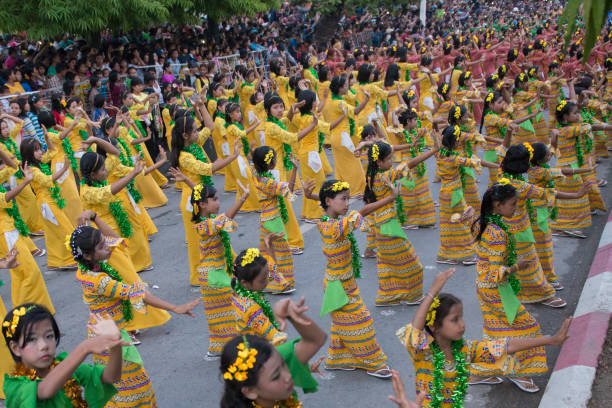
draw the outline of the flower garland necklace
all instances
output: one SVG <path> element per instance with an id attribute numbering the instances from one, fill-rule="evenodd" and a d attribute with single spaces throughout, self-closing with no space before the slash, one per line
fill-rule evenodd
<path id="1" fill-rule="evenodd" d="M 217 232 L 220 237 L 224 248 L 224 255 L 226 266 L 226 271 L 229 276 L 233 276 L 233 257 L 231 243 L 229 233 L 222 229 Z M 199 222 L 204 222 L 209 218 L 201 216 Z M 212 214 L 209 216 L 214 217 L 214 215 Z"/>
<path id="2" fill-rule="evenodd" d="M 71 145 L 68 137 L 66 136 L 61 142 L 62 149 L 65 155 L 69 159 L 72 171 L 76 174 L 78 174 L 79 166 L 77 160 L 74 156 L 74 152 Z M 53 129 L 48 129 L 47 131 L 55 134 L 60 133 Z"/>
<path id="3" fill-rule="evenodd" d="M 465 395 L 467 391 L 469 374 L 467 367 L 466 359 L 462 349 L 464 345 L 464 339 L 452 342 L 452 352 L 456 365 L 455 369 L 456 373 L 455 379 L 457 384 L 452 393 L 452 408 L 463 408 Z M 443 388 L 444 390 L 444 374 L 445 358 L 444 353 L 435 340 L 430 344 L 433 360 L 434 369 L 433 376 L 433 380 L 431 384 L 431 402 L 429 406 L 432 408 L 440 408 L 444 401 Z"/>
<path id="4" fill-rule="evenodd" d="M 134 167 L 133 161 L 131 156 L 129 153 L 129 149 L 127 143 L 118 137 L 115 139 L 122 148 L 119 149 L 120 153 L 119 158 L 122 165 L 130 168 Z M 136 203 L 138 203 L 142 200 L 142 196 L 140 192 L 136 189 L 133 178 L 126 186 L 130 194 Z"/>
<path id="5" fill-rule="evenodd" d="M 526 209 L 529 216 L 530 222 L 533 224 L 537 222 L 535 216 L 531 198 L 527 198 L 525 201 L 526 205 Z M 523 175 L 521 174 L 516 175 L 507 173 L 504 173 L 504 177 L 511 179 L 518 180 L 526 183 L 526 181 Z"/>
<path id="6" fill-rule="evenodd" d="M 286 170 L 293 170 L 293 164 L 290 159 L 290 156 L 292 152 L 292 149 L 290 145 L 286 143 L 281 144 L 284 152 L 283 163 Z M 274 123 L 286 131 L 287 127 L 278 119 L 272 116 L 273 117 L 268 117 L 266 121 L 269 122 Z"/>
<path id="7" fill-rule="evenodd" d="M 139 154 L 142 153 L 142 148 L 139 143 L 136 144 L 132 144 L 132 145 L 134 148 Z M 136 135 L 132 129 L 128 129 L 128 132 L 132 139 L 133 140 L 139 139 Z"/>
<path id="8" fill-rule="evenodd" d="M 289 399 L 275 403 L 274 407 L 272 408 L 302 408 L 303 406 L 301 402 L 297 399 L 296 395 L 292 395 Z M 252 406 L 255 408 L 263 408 L 262 406 L 258 404 L 254 401 L 252 401 Z"/>
<path id="9" fill-rule="evenodd" d="M 451 156 L 459 155 L 459 153 L 453 150 L 448 150 L 441 146 L 439 151 L 442 156 L 447 157 Z M 462 188 L 465 189 L 466 179 L 466 171 L 465 167 L 461 166 L 458 167 L 459 170 Z"/>
<path id="10" fill-rule="evenodd" d="M 62 388 L 66 397 L 70 400 L 73 408 L 86 408 L 90 405 L 84 400 L 82 393 L 82 388 L 75 378 L 71 377 L 64 383 Z M 22 363 L 16 363 L 15 368 L 10 375 L 12 377 L 24 377 L 34 381 L 41 380 L 34 369 L 29 369 Z M 49 368 L 50 372 L 60 363 L 54 359 Z"/>
<path id="11" fill-rule="evenodd" d="M 277 198 L 279 206 L 279 210 L 281 218 L 281 219 L 285 225 L 289 220 L 287 207 L 283 196 L 277 194 Z M 270 171 L 266 171 L 268 172 L 259 173 L 259 176 L 271 179 L 275 179 Z"/>
<path id="12" fill-rule="evenodd" d="M 132 226 L 130 222 L 128 214 L 125 211 L 122 206 L 121 201 L 114 201 L 109 203 L 109 208 L 111 213 L 115 219 L 119 227 L 120 232 L 122 237 L 127 238 L 131 238 L 133 231 Z M 107 181 L 105 180 L 103 181 L 92 181 L 90 186 L 98 188 L 104 187 L 107 185 Z M 85 180 L 81 180 L 81 185 L 87 184 Z"/>
<path id="13" fill-rule="evenodd" d="M 243 297 L 250 299 L 260 306 L 264 314 L 268 319 L 273 326 L 278 330 L 280 330 L 277 322 L 276 322 L 272 308 L 267 300 L 260 291 L 252 291 L 243 287 L 236 279 L 234 290 L 237 294 Z"/>
<path id="14" fill-rule="evenodd" d="M 490 214 L 485 217 L 487 222 L 495 225 L 504 231 L 507 237 L 507 242 L 505 258 L 505 264 L 509 267 L 515 265 L 518 258 L 516 251 L 516 241 L 513 235 L 510 233 L 507 225 L 504 221 L 501 215 L 495 214 Z M 520 283 L 517 278 L 513 275 L 509 275 L 508 280 L 515 294 L 519 293 L 521 289 Z"/>
<path id="15" fill-rule="evenodd" d="M 52 181 L 54 186 L 48 188 L 52 199 L 56 202 L 57 206 L 62 210 L 65 206 L 65 201 L 61 193 L 60 187 L 58 186 L 56 181 Z M 52 176 L 52 173 L 50 169 L 49 164 L 44 163 L 40 163 L 39 168 L 43 174 L 48 176 Z"/>
<path id="16" fill-rule="evenodd" d="M 201 147 L 195 143 L 188 146 L 183 147 L 182 151 L 190 153 L 199 161 L 205 163 L 209 163 Z M 206 185 L 213 186 L 212 177 L 205 175 L 200 175 L 201 183 Z"/>
<path id="17" fill-rule="evenodd" d="M 350 243 L 351 252 L 351 256 L 353 275 L 356 278 L 361 278 L 361 274 L 360 271 L 362 266 L 360 258 L 359 249 L 355 238 L 353 232 L 347 233 L 347 238 Z M 330 220 L 335 220 L 337 219 L 324 215 L 320 218 L 322 222 L 326 222 Z"/>
<path id="18" fill-rule="evenodd" d="M 105 273 L 114 280 L 121 283 L 123 280 L 117 271 L 109 264 L 105 261 L 99 261 L 98 265 L 101 271 Z M 122 312 L 124 316 L 125 321 L 130 322 L 133 318 L 133 311 L 131 303 L 129 300 L 122 300 Z M 79 262 L 79 266 L 83 272 L 92 270 L 88 268 Z"/>
<path id="19" fill-rule="evenodd" d="M 558 213 L 557 206 L 552 206 L 554 207 L 549 207 L 550 211 L 550 217 L 552 220 L 556 220 Z M 549 188 L 554 189 L 555 185 L 553 180 L 552 178 L 546 182 L 546 187 Z M 541 166 L 540 167 L 547 169 L 551 168 L 550 167 L 547 163 L 543 163 L 539 165 Z"/>
<path id="20" fill-rule="evenodd" d="M 21 216 L 15 199 L 12 200 L 12 206 L 4 209 L 7 213 L 13 220 L 15 227 L 19 232 L 19 234 L 25 237 L 29 237 L 29 231 L 27 226 L 25 222 Z M 6 188 L 0 183 L 0 192 L 3 193 L 7 192 Z"/>
<path id="21" fill-rule="evenodd" d="M 412 158 L 417 157 L 419 153 L 422 153 L 424 147 L 424 143 L 422 138 L 416 147 L 410 146 L 410 153 Z M 405 139 L 406 143 L 412 145 L 414 141 L 411 136 L 418 137 L 417 130 L 415 129 L 408 130 L 410 131 L 404 130 L 403 132 Z M 424 162 L 420 162 L 416 167 L 417 174 L 421 179 L 424 175 L 426 170 Z"/>
<path id="22" fill-rule="evenodd" d="M 247 137 L 245 136 L 241 136 L 241 139 L 243 150 L 245 157 L 249 157 L 248 156 L 250 152 L 250 145 Z M 226 122 L 224 125 L 225 129 L 232 125 L 235 125 L 238 129 L 243 130 L 244 130 L 244 128 L 240 123 L 236 122 Z"/>
<path id="23" fill-rule="evenodd" d="M 22 159 L 20 152 L 14 140 L 13 140 L 10 136 L 5 139 L 0 139 L 2 143 L 11 154 L 12 152 L 20 163 Z M 23 174 L 20 168 L 15 174 L 16 179 L 21 179 L 23 178 Z"/>
<path id="24" fill-rule="evenodd" d="M 82 129 L 78 131 L 78 132 L 81 137 L 81 139 L 85 141 L 86 140 L 88 139 L 88 132 Z M 73 116 L 67 113 L 66 116 L 67 117 L 72 120 L 74 121 L 75 120 Z M 80 122 L 80 119 L 79 120 Z"/>

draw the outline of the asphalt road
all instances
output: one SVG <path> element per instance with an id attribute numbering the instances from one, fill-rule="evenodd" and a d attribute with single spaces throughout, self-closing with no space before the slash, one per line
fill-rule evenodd
<path id="1" fill-rule="evenodd" d="M 217 361 L 207 361 L 205 357 L 208 341 L 206 320 L 202 307 L 198 307 L 195 319 L 176 315 L 164 326 L 146 330 L 140 336 L 142 343 L 139 349 L 154 386 L 160 407 L 217 407 L 222 391 L 222 383 Z M 151 251 L 155 269 L 141 275 L 157 296 L 175 303 L 182 303 L 199 297 L 199 290 L 188 285 L 187 251 L 179 208 L 180 193 L 172 189 L 165 190 L 170 201 L 167 206 L 149 211 L 159 230 L 151 243 Z M 566 289 L 559 293 L 569 303 L 565 309 L 553 309 L 538 305 L 527 306 L 537 319 L 545 333 L 553 333 L 574 310 L 595 252 L 606 217 L 599 215 L 593 218 L 594 225 L 587 230 L 588 239 L 554 238 L 556 271 Z M 326 372 L 323 377 L 318 376 L 319 390 L 316 394 L 299 395 L 305 406 L 316 407 L 391 407 L 395 405 L 386 398 L 392 391 L 391 382 L 374 378 L 359 370 L 354 372 Z M 373 317 L 378 340 L 387 356 L 391 367 L 397 369 L 404 379 L 409 395 L 414 396 L 414 371 L 407 352 L 395 337 L 395 330 L 411 321 L 416 308 L 407 306 L 380 309 L 374 306 L 377 284 L 375 259 L 363 260 L 362 278 L 359 282 L 361 294 Z M 46 270 L 46 257 L 38 260 L 57 312 L 56 316 L 63 337 L 58 351 L 70 351 L 86 337 L 87 310 L 73 272 L 52 272 Z M 329 317 L 319 318 L 325 261 L 320 249 L 320 237 L 315 225 L 301 224 L 306 246 L 304 254 L 294 257 L 297 292 L 291 295 L 294 300 L 304 295 L 311 309 L 309 314 L 325 331 L 329 331 Z M 471 386 L 466 398 L 465 407 L 537 407 L 548 377 L 535 379 L 542 391 L 535 394 L 524 393 L 507 381 L 498 386 Z M 444 289 L 462 298 L 467 326 L 465 338 L 478 340 L 482 334 L 482 318 L 474 287 L 475 267 L 458 266 L 458 271 Z M 436 273 L 446 267 L 434 262 L 439 243 L 439 229 L 406 231 L 424 266 L 424 289 L 428 289 Z M 236 218 L 240 230 L 232 234 L 232 243 L 236 251 L 259 244 L 258 214 L 239 214 Z M 0 290 L 6 306 L 10 308 L 10 278 L 7 271 L 0 271 L 2 278 L 6 283 Z M 220 193 L 221 209 L 226 209 L 233 203 L 234 194 Z M 548 347 L 547 352 L 549 368 L 553 368 L 559 347 Z M 599 167 L 599 173 L 611 180 L 609 163 L 605 160 Z M 480 177 L 479 188 L 482 194 L 486 188 L 486 170 Z M 359 232 L 356 236 L 361 249 L 365 248 L 365 234 Z M 603 189 L 606 203 L 610 203 L 612 185 Z M 432 195 L 437 199 L 440 184 L 431 184 Z M 214 183 L 222 189 L 223 176 L 214 176 Z M 429 160 L 427 164 L 431 180 L 433 174 L 434 160 Z M 301 206 L 300 197 L 293 205 L 297 215 Z M 362 202 L 353 202 L 352 208 L 361 208 Z M 37 245 L 44 247 L 44 239 L 37 239 Z M 319 354 L 323 355 L 328 347 L 324 346 Z"/>

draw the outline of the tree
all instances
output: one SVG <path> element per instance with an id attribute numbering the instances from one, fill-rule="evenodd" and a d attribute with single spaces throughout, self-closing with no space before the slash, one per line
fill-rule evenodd
<path id="1" fill-rule="evenodd" d="M 604 26 L 608 14 L 612 9 L 612 0 L 569 0 L 561 17 L 560 24 L 567 24 L 565 38 L 566 48 L 576 28 L 576 20 L 581 4 L 582 6 L 582 15 L 584 22 L 583 40 L 584 46 L 583 61 L 587 61 L 594 45 Z"/>
<path id="2" fill-rule="evenodd" d="M 119 32 L 145 28 L 153 24 L 168 22 L 180 24 L 200 22 L 200 15 L 207 14 L 214 19 L 235 15 L 251 14 L 278 6 L 278 0 L 111 0 L 3 0 L 0 10 L 0 30 L 7 33 L 19 33 L 24 32 L 32 39 L 42 39 L 55 37 L 66 32 L 87 37 L 94 37 L 101 31 L 108 28 L 115 32 Z"/>

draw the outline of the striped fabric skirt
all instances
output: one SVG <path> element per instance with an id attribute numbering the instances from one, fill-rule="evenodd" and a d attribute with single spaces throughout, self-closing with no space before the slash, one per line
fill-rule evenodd
<path id="1" fill-rule="evenodd" d="M 597 183 L 597 175 L 594 170 L 585 173 L 581 175 L 586 182 L 591 182 L 591 189 L 588 194 L 588 197 L 590 205 L 590 211 L 598 210 L 606 212 L 606 206 L 602 198 L 600 189 Z M 594 164 L 594 157 L 592 161 Z"/>
<path id="2" fill-rule="evenodd" d="M 466 204 L 474 208 L 476 214 L 480 214 L 481 204 L 481 198 L 479 193 L 477 184 L 475 179 L 469 175 L 465 175 L 465 187 L 463 188 L 464 198 Z"/>
<path id="3" fill-rule="evenodd" d="M 516 252 L 518 259 L 523 259 L 529 261 L 526 268 L 518 270 L 515 275 L 520 282 L 521 289 L 517 296 L 521 303 L 536 303 L 541 302 L 555 296 L 555 290 L 545 277 L 536 252 L 534 242 L 520 242 L 516 241 Z"/>
<path id="4" fill-rule="evenodd" d="M 466 207 L 466 203 L 464 199 L 451 208 L 451 199 L 453 190 L 461 185 L 459 181 L 449 184 L 443 184 L 439 196 L 440 236 L 440 247 L 438 253 L 439 258 L 455 260 L 460 260 L 476 256 L 474 245 L 474 239 L 470 231 L 470 227 L 465 223 L 460 221 L 456 222 L 450 221 L 454 213 L 463 214 Z"/>
<path id="5" fill-rule="evenodd" d="M 231 288 L 216 288 L 208 285 L 208 272 L 213 267 L 205 266 L 200 266 L 198 269 L 202 301 L 208 324 L 209 338 L 209 344 L 208 353 L 211 355 L 220 355 L 226 343 L 238 334 L 236 328 L 235 315 L 233 303 L 233 292 Z"/>
<path id="6" fill-rule="evenodd" d="M 373 250 L 375 250 L 377 246 L 376 241 L 376 233 L 374 225 L 375 224 L 375 220 L 373 216 L 374 215 L 369 215 L 365 217 L 367 221 L 366 238 L 366 249 Z"/>
<path id="7" fill-rule="evenodd" d="M 350 302 L 341 308 L 330 313 L 331 324 L 328 353 L 325 362 L 327 368 L 333 369 L 348 368 L 358 368 L 370 371 L 375 371 L 385 367 L 387 358 L 376 340 L 372 317 L 360 297 L 351 297 Z"/>
<path id="8" fill-rule="evenodd" d="M 276 259 L 275 267 L 270 266 L 271 280 L 270 278 L 265 291 L 274 292 L 280 292 L 295 287 L 293 259 L 287 240 L 283 238 L 270 240 L 270 244 L 275 253 Z M 263 237 L 270 232 L 260 225 L 260 249 L 263 253 L 265 246 Z"/>
<path id="9" fill-rule="evenodd" d="M 476 285 L 483 318 L 483 340 L 491 341 L 509 338 L 534 338 L 542 336 L 539 325 L 522 304 L 511 326 L 504 312 L 498 290 L 487 283 L 482 283 L 477 279 Z M 511 376 L 523 376 L 530 377 L 547 373 L 546 354 L 542 346 L 514 353 L 516 364 Z M 485 376 L 506 375 L 502 372 L 493 371 L 490 366 L 481 366 L 477 364 L 471 364 L 470 370 L 472 375 Z"/>
<path id="10" fill-rule="evenodd" d="M 416 176 L 413 178 L 415 185 L 413 189 L 409 190 L 403 185 L 401 185 L 400 192 L 403 201 L 405 221 L 405 225 L 417 225 L 421 226 L 435 224 L 437 220 L 432 197 L 429 188 L 429 181 L 426 173 L 421 177 Z"/>
<path id="11" fill-rule="evenodd" d="M 149 377 L 143 365 L 124 360 L 122 364 L 121 379 L 113 384 L 117 390 L 117 394 L 106 404 L 105 408 L 153 408 L 157 407 L 156 397 Z M 109 355 L 99 355 L 95 354 L 93 359 L 94 363 L 106 365 Z"/>
<path id="12" fill-rule="evenodd" d="M 423 267 L 410 241 L 402 238 L 381 235 L 377 226 L 376 240 L 378 249 L 377 256 L 377 272 L 379 285 L 376 300 L 376 306 L 383 306 L 393 304 L 397 304 L 401 301 L 413 302 L 418 300 L 422 296 L 423 276 Z"/>
<path id="13" fill-rule="evenodd" d="M 549 283 L 558 282 L 559 279 L 554 270 L 554 252 L 553 247 L 552 234 L 549 227 L 548 233 L 544 233 L 538 226 L 536 222 L 532 226 L 533 233 L 535 241 L 535 249 L 543 271 L 544 275 Z"/>
<path id="14" fill-rule="evenodd" d="M 561 199 L 557 198 L 556 202 L 557 212 L 557 216 L 556 220 L 550 220 L 549 224 L 551 228 L 561 230 L 579 230 L 591 226 L 590 201 L 588 195 L 578 199 Z M 583 182 L 581 176 L 577 175 L 574 177 L 566 177 L 556 182 L 556 187 L 557 191 L 568 193 L 575 193 L 579 191 Z"/>

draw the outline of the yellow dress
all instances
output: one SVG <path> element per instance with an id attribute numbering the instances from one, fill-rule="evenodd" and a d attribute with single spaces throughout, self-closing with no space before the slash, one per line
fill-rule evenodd
<path id="1" fill-rule="evenodd" d="M 193 207 L 190 202 L 190 198 L 192 190 L 187 184 L 181 182 L 182 192 L 180 206 L 185 232 L 185 237 L 188 246 L 189 268 L 189 281 L 191 285 L 198 286 L 200 285 L 198 270 L 200 262 L 199 238 L 193 227 L 193 223 L 191 220 Z M 198 160 L 190 152 L 182 151 L 179 155 L 179 168 L 186 176 L 195 183 L 202 183 L 201 176 L 212 176 L 212 165 Z M 204 127 L 198 143 L 199 147 L 210 133 L 208 129 Z"/>
<path id="2" fill-rule="evenodd" d="M 263 312 L 262 308 L 258 304 L 252 300 L 234 293 L 233 296 L 233 303 L 236 322 L 236 329 L 239 334 L 247 334 L 256 335 L 264 338 L 270 342 L 275 346 L 283 344 L 287 341 L 287 334 L 277 329 Z"/>
<path id="3" fill-rule="evenodd" d="M 229 145 L 224 145 L 227 141 L 225 134 L 225 115 L 218 112 L 214 120 L 214 128 L 212 132 L 212 138 L 217 158 L 217 159 L 221 159 L 229 155 Z M 235 179 L 229 179 L 227 175 L 226 167 L 224 167 L 215 173 L 225 175 L 225 191 L 236 191 Z M 210 102 L 214 102 L 212 99 Z"/>
<path id="4" fill-rule="evenodd" d="M 25 237 L 20 235 L 15 227 L 13 218 L 7 213 L 7 209 L 12 206 L 12 202 L 7 202 L 5 198 L 5 193 L 0 193 L 0 231 L 4 235 L 0 240 L 0 257 L 6 257 L 11 248 L 16 247 L 19 253 L 17 257 L 18 266 L 10 269 L 11 279 L 11 299 L 14 306 L 25 303 L 35 303 L 43 305 L 54 315 L 55 310 L 51 301 L 45 282 L 38 266 L 32 256 L 25 243 Z"/>
<path id="5" fill-rule="evenodd" d="M 66 236 L 72 233 L 75 227 L 65 214 L 63 210 L 58 207 L 55 199 L 51 197 L 50 189 L 55 186 L 51 175 L 46 175 L 37 167 L 33 166 L 31 167 L 33 178 L 31 185 L 36 194 L 37 204 L 43 214 L 43 219 L 47 252 L 47 263 L 48 267 L 63 267 L 73 265 L 75 262 L 70 251 L 66 247 L 64 243 Z"/>
<path id="6" fill-rule="evenodd" d="M 100 271 L 84 271 L 79 268 L 76 274 L 76 279 L 81 284 L 84 302 L 88 305 L 90 313 L 103 313 L 113 319 L 120 329 L 125 329 L 127 324 L 123 311 L 124 301 L 129 301 L 133 314 L 142 313 L 147 313 L 147 307 L 144 301 L 146 290 L 143 284 L 139 281 L 132 284 L 117 281 L 104 272 Z M 134 358 L 130 359 L 124 358 L 122 363 L 121 378 L 114 384 L 118 393 L 106 404 L 106 408 L 126 408 L 130 407 L 153 408 L 157 406 L 155 394 L 149 377 L 141 362 Z M 110 355 L 109 353 L 93 354 L 94 363 L 106 365 Z M 93 323 L 92 318 L 89 323 Z"/>
<path id="7" fill-rule="evenodd" d="M 313 130 L 300 140 L 300 147 L 297 155 L 299 160 L 301 177 L 305 180 L 315 180 L 315 187 L 314 191 L 319 191 L 321 186 L 325 181 L 325 176 L 322 158 L 324 154 L 322 145 L 325 135 L 329 135 L 330 131 L 329 124 L 320 120 Z M 323 213 L 319 201 L 309 199 L 304 196 L 302 204 L 301 218 L 318 220 Z M 313 119 L 312 114 L 303 114 L 301 115 L 294 115 L 292 122 L 299 131 L 309 126 Z"/>
<path id="8" fill-rule="evenodd" d="M 5 399 L 5 395 L 3 391 L 3 386 L 5 374 L 8 374 L 13 371 L 14 367 L 14 361 L 12 356 L 9 350 L 4 341 L 0 342 L 0 399 Z M 0 298 L 0 316 L 2 316 L 2 320 L 6 315 L 7 311 L 1 297 Z"/>
<path id="9" fill-rule="evenodd" d="M 73 225 L 76 225 L 78 216 L 82 213 L 82 208 L 77 188 L 74 170 L 71 166 L 65 174 L 57 180 L 57 185 L 60 187 L 62 196 L 65 202 L 64 212 Z M 62 143 L 59 137 L 59 133 L 50 128 L 47 133 L 50 140 L 55 147 L 56 153 L 51 161 L 50 166 L 52 173 L 56 172 L 63 168 L 66 155 Z M 75 165 L 77 165 L 76 159 L 73 158 Z M 69 144 L 69 139 L 65 139 L 67 144 Z"/>
<path id="10" fill-rule="evenodd" d="M 432 385 L 434 372 L 433 357 L 430 345 L 434 340 L 424 329 L 419 331 L 410 324 L 397 330 L 396 334 L 400 342 L 406 347 L 412 360 L 416 376 L 415 383 L 417 392 L 425 393 L 425 399 L 422 407 L 429 407 L 431 402 L 430 390 Z M 489 367 L 491 371 L 500 372 L 507 374 L 513 373 L 515 365 L 515 359 L 506 352 L 508 339 L 492 341 L 465 341 L 461 350 L 466 360 L 466 368 L 470 370 L 470 365 L 477 364 L 482 367 Z M 456 378 L 456 362 L 444 360 L 443 399 L 440 408 L 452 408 L 453 404 L 452 398 L 454 389 L 457 385 Z"/>
<path id="11" fill-rule="evenodd" d="M 350 193 L 352 196 L 363 194 L 365 187 L 365 174 L 360 159 L 354 156 L 355 146 L 359 143 L 360 135 L 357 135 L 357 128 L 355 124 L 355 111 L 354 106 L 349 105 L 342 97 L 332 96 L 332 100 L 326 105 L 325 110 L 327 111 L 326 120 L 329 124 L 335 121 L 343 115 L 342 106 L 346 109 L 347 115 L 338 126 L 331 130 L 330 144 L 331 144 L 335 173 L 335 178 L 349 183 L 350 187 Z"/>
<path id="12" fill-rule="evenodd" d="M 383 89 L 374 83 L 366 83 L 364 84 L 360 84 L 360 88 L 370 93 L 370 100 L 364 109 L 359 113 L 357 121 L 357 126 L 364 126 L 370 124 L 375 120 L 378 120 L 379 124 L 384 125 L 383 103 L 381 103 L 389 98 L 389 92 Z M 358 92 L 358 99 L 359 105 L 362 105 L 365 99 L 362 92 Z"/>
<path id="13" fill-rule="evenodd" d="M 145 208 L 154 208 L 163 206 L 167 204 L 168 200 L 160 186 L 155 180 L 153 174 L 158 170 L 155 170 L 147 175 L 143 174 L 138 175 L 134 180 L 136 188 L 142 193 L 142 203 Z M 133 139 L 131 135 L 126 128 L 122 126 L 119 133 L 117 147 L 127 158 L 128 154 L 133 159 L 142 152 L 145 158 L 146 167 L 150 166 L 146 161 L 145 147 L 144 143 L 134 145 L 131 143 Z M 127 146 L 127 152 L 125 148 Z"/>
<path id="14" fill-rule="evenodd" d="M 235 180 L 239 180 L 243 186 L 254 185 L 252 180 L 253 178 L 248 159 L 241 144 L 240 146 L 240 153 L 236 160 L 232 161 L 228 166 L 229 172 L 234 179 Z M 237 125 L 238 124 L 226 124 L 226 134 L 228 143 L 230 150 L 230 155 L 234 153 L 235 141 L 242 138 L 248 139 L 246 132 Z M 242 206 L 240 211 L 259 211 L 259 204 L 257 198 L 254 194 L 250 194 Z M 235 201 L 239 201 L 239 194 L 236 194 Z"/>
<path id="15" fill-rule="evenodd" d="M 284 103 L 287 109 L 290 105 L 290 101 L 288 97 L 289 89 L 289 77 L 281 76 L 271 72 L 269 75 L 272 81 L 276 82 L 278 95 L 280 96 Z"/>
<path id="16" fill-rule="evenodd" d="M 255 88 L 253 83 L 244 82 L 239 85 L 237 92 L 239 96 L 240 105 L 243 118 L 245 117 L 248 110 L 250 103 L 250 98 L 255 92 Z"/>
<path id="17" fill-rule="evenodd" d="M 67 137 L 69 140 L 72 150 L 72 151 L 76 152 L 80 149 L 82 142 L 88 138 L 87 129 L 87 124 L 86 119 L 80 118 L 78 123 L 70 132 Z M 64 120 L 64 127 L 68 128 L 73 124 L 74 119 L 71 115 L 67 114 Z M 78 163 L 80 163 L 80 157 L 77 158 Z"/>
<path id="18" fill-rule="evenodd" d="M 150 266 L 151 262 L 150 252 L 148 242 L 141 225 L 137 218 L 129 215 L 132 211 L 130 200 L 123 190 L 116 195 L 112 194 L 110 185 L 104 185 L 96 187 L 83 184 L 81 187 L 80 195 L 84 210 L 87 209 L 94 211 L 101 218 L 115 231 L 121 235 L 122 233 L 117 220 L 111 211 L 110 204 L 114 202 L 119 202 L 129 220 L 133 232 L 129 238 L 129 255 L 136 271 L 140 271 Z"/>

